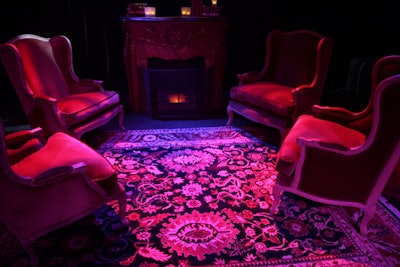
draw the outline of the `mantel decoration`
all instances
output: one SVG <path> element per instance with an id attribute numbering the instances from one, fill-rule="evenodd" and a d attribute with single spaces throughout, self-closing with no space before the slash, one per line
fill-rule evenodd
<path id="1" fill-rule="evenodd" d="M 191 3 L 192 10 L 191 11 L 192 16 L 201 16 L 210 17 L 219 16 L 220 14 L 221 9 L 219 5 L 218 7 L 217 0 L 212 0 L 212 2 L 211 6 L 209 6 L 203 5 L 203 1 L 201 0 L 192 0 Z"/>
<path id="2" fill-rule="evenodd" d="M 210 5 L 203 5 L 203 0 L 191 0 L 190 12 L 188 13 L 187 7 L 185 7 L 185 11 L 182 14 L 182 16 L 203 17 L 215 17 L 219 16 L 221 12 L 221 8 L 218 4 L 218 0 L 212 0 Z M 127 16 L 135 17 L 139 17 L 148 16 L 152 17 L 156 16 L 156 12 L 155 7 L 149 7 L 147 3 L 129 3 L 127 6 Z"/>
<path id="3" fill-rule="evenodd" d="M 147 3 L 129 3 L 127 6 L 127 16 L 145 16 L 145 9 L 147 5 Z"/>

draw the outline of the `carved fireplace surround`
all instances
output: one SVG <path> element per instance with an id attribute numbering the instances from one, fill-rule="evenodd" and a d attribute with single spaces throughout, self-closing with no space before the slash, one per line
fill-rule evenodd
<path id="1" fill-rule="evenodd" d="M 209 102 L 210 109 L 220 110 L 223 100 L 223 96 L 222 89 L 226 55 L 225 46 L 225 35 L 227 28 L 227 20 L 221 17 L 128 17 L 121 17 L 122 27 L 125 34 L 124 57 L 128 83 L 129 97 L 129 104 L 132 111 L 138 112 L 142 112 L 146 111 L 148 107 L 144 85 L 139 70 L 148 68 L 148 58 L 159 58 L 165 60 L 187 60 L 197 57 L 204 57 L 205 68 L 213 68 L 212 87 L 210 91 L 211 98 Z"/>

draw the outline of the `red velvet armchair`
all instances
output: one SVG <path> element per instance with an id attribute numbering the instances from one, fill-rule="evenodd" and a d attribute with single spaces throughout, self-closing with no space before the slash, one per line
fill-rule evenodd
<path id="1" fill-rule="evenodd" d="M 325 84 L 333 48 L 333 39 L 310 30 L 300 30 L 289 32 L 283 32 L 279 30 L 273 30 L 268 35 L 266 41 L 266 60 L 263 68 L 260 72 L 253 71 L 238 75 L 239 85 L 230 89 L 230 98 L 227 108 L 229 126 L 233 121 L 234 112 L 256 122 L 278 129 L 283 139 L 299 115 L 304 114 L 311 114 L 311 109 L 314 104 L 319 104 Z"/>
<path id="2" fill-rule="evenodd" d="M 69 39 L 64 36 L 57 36 L 46 38 L 30 34 L 23 34 L 14 38 L 0 46 L 0 57 L 20 101 L 30 125 L 34 128 L 39 126 L 48 135 L 61 131 L 78 138 L 83 134 L 109 122 L 114 116 L 119 115 L 119 122 L 121 130 L 123 130 L 123 109 L 117 92 L 104 90 L 101 81 L 89 79 L 80 79 L 74 72 L 72 61 L 72 48 Z"/>
<path id="3" fill-rule="evenodd" d="M 360 230 L 362 234 L 366 234 L 368 221 L 374 216 L 377 202 L 400 159 L 400 127 L 398 127 L 398 119 L 400 112 L 400 56 L 389 56 L 382 58 L 375 63 L 372 72 L 372 86 L 370 103 L 363 111 L 355 113 L 340 107 L 328 107 L 314 106 L 315 116 L 309 115 L 301 115 L 295 123 L 284 140 L 279 150 L 276 167 L 278 174 L 274 190 L 274 203 L 270 210 L 273 214 L 279 205 L 281 194 L 286 191 L 323 203 L 360 208 L 364 213 L 360 223 Z"/>
<path id="4" fill-rule="evenodd" d="M 112 201 L 119 201 L 119 214 L 123 224 L 129 223 L 125 216 L 126 202 L 125 190 L 117 181 L 116 172 L 108 161 L 95 151 L 79 140 L 63 132 L 57 132 L 45 140 L 40 128 L 20 131 L 5 135 L 3 125 L 0 120 L 0 218 L 21 243 L 30 256 L 32 266 L 39 265 L 39 260 L 32 246 L 35 239 L 42 235 L 71 223 L 92 213 L 103 205 Z"/>

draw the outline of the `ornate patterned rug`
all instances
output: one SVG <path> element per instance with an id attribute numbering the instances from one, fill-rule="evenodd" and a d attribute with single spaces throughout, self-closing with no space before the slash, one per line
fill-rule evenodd
<path id="1" fill-rule="evenodd" d="M 382 197 L 376 214 L 369 226 L 368 236 L 361 236 L 356 225 L 357 211 L 317 203 L 286 193 L 277 215 L 270 216 L 271 192 L 276 176 L 274 169 L 277 150 L 243 129 L 232 127 L 201 128 L 127 131 L 123 133 L 109 132 L 101 137 L 102 142 L 96 149 L 106 157 L 119 172 L 119 180 L 126 186 L 130 226 L 122 227 L 116 212 L 117 206 L 110 202 L 94 214 L 40 238 L 34 244 L 43 266 L 105 266 L 174 267 L 202 266 L 235 267 L 266 266 L 400 266 L 400 240 L 399 211 Z M 0 266 L 27 266 L 27 256 L 13 236 L 9 235 L 4 226 L 0 225 Z"/>

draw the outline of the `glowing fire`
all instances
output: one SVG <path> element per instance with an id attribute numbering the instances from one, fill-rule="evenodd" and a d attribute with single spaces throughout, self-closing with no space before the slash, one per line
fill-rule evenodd
<path id="1" fill-rule="evenodd" d="M 169 104 L 170 103 L 183 103 L 187 102 L 187 96 L 184 94 L 172 94 L 168 95 Z"/>

